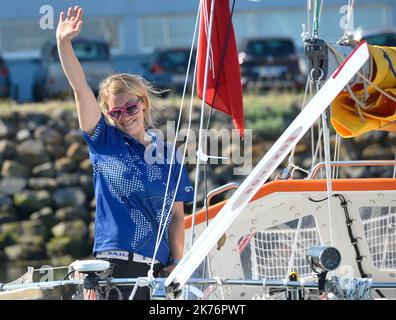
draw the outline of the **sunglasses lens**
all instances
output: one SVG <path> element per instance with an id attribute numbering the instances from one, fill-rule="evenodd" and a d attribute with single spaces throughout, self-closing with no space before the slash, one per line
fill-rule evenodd
<path id="1" fill-rule="evenodd" d="M 126 107 L 126 109 L 125 110 L 128 115 L 133 115 L 137 113 L 138 111 L 138 105 L 133 105 Z"/>
<path id="2" fill-rule="evenodd" d="M 119 119 L 121 115 L 121 111 L 117 110 L 118 111 L 113 111 L 108 114 L 114 119 Z"/>

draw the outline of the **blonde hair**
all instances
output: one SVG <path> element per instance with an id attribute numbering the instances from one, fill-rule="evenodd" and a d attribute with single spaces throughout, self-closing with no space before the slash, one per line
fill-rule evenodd
<path id="1" fill-rule="evenodd" d="M 113 74 L 104 79 L 99 85 L 98 103 L 101 111 L 109 122 L 114 125 L 113 120 L 107 116 L 108 106 L 108 100 L 111 95 L 115 95 L 123 92 L 131 94 L 139 98 L 144 102 L 146 109 L 144 113 L 144 125 L 145 129 L 149 127 L 155 127 L 155 121 L 153 117 L 155 109 L 152 104 L 152 95 L 157 95 L 161 93 L 153 88 L 150 83 L 140 76 L 126 73 L 119 73 L 117 74 Z"/>

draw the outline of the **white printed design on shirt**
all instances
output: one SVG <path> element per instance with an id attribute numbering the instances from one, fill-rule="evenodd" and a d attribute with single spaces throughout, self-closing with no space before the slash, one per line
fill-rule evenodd
<path id="1" fill-rule="evenodd" d="M 156 165 L 152 164 L 148 164 L 147 167 L 147 171 L 148 181 L 151 182 L 155 181 L 156 180 L 162 180 L 162 172 L 160 167 Z"/>
<path id="2" fill-rule="evenodd" d="M 135 209 L 131 209 L 131 218 L 133 222 L 134 222 L 136 226 L 131 245 L 133 249 L 136 249 L 138 245 L 140 240 L 144 238 L 150 233 L 153 231 L 151 223 L 148 220 L 142 213 L 140 210 Z"/>
<path id="3" fill-rule="evenodd" d="M 166 230 L 168 230 L 172 217 L 172 212 L 171 210 L 169 211 L 174 195 L 174 191 L 170 192 L 168 192 L 168 194 L 166 198 L 166 201 L 164 210 L 162 220 L 161 228 L 163 228 L 167 217 L 168 212 L 169 213 L 169 217 L 166 223 Z M 158 224 L 159 225 L 161 221 L 162 208 L 163 204 L 163 198 L 161 198 L 160 201 L 160 205 L 158 210 L 156 210 L 156 220 Z M 167 243 L 169 241 L 168 236 L 168 232 L 164 232 L 164 238 Z"/>
<path id="4" fill-rule="evenodd" d="M 125 204 L 127 199 L 131 196 L 133 192 L 140 191 L 146 191 L 141 180 L 142 173 L 140 169 L 136 166 L 135 162 L 140 160 L 138 156 L 124 155 L 112 155 L 106 157 L 106 159 L 98 162 L 93 166 L 94 176 L 100 172 L 106 180 L 107 184 L 112 195 L 120 201 L 120 202 Z"/>
<path id="5" fill-rule="evenodd" d="M 93 166 L 94 177 L 100 174 L 105 180 L 111 194 L 115 198 L 120 202 L 129 206 L 134 192 L 141 192 L 146 191 L 145 187 L 142 181 L 144 179 L 143 172 L 147 173 L 147 180 L 150 182 L 163 179 L 163 173 L 160 166 L 153 164 L 146 164 L 138 155 L 113 154 L 104 156 L 96 163 Z M 131 248 L 136 249 L 143 244 L 140 242 L 153 232 L 153 224 L 139 209 L 130 209 L 130 216 L 132 221 L 135 226 L 135 230 L 131 240 Z M 163 196 L 161 196 L 152 207 L 155 211 L 155 219 L 159 226 L 163 203 Z M 174 194 L 173 190 L 170 194 L 168 189 L 168 194 L 164 214 L 168 213 Z M 170 242 L 167 230 L 164 234 L 164 241 Z M 170 216 L 166 225 L 166 229 L 168 229 L 171 218 Z M 162 221 L 165 222 L 166 217 L 164 216 Z"/>

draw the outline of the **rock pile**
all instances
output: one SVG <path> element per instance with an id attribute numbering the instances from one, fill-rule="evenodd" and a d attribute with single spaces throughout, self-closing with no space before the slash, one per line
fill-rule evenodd
<path id="1" fill-rule="evenodd" d="M 93 237 L 91 224 L 94 218 L 95 204 L 93 200 L 92 173 L 87 147 L 82 138 L 75 112 L 57 110 L 51 114 L 31 113 L 14 113 L 4 116 L 0 120 L 0 237 L 0 259 L 9 261 L 32 260 L 54 258 L 61 256 L 82 257 L 89 255 Z"/>

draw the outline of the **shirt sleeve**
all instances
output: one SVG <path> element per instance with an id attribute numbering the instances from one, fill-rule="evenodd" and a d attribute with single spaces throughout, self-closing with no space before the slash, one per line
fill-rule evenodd
<path id="1" fill-rule="evenodd" d="M 175 169 L 176 174 L 174 175 L 175 181 L 175 183 L 177 183 L 179 176 L 180 169 L 182 168 L 182 169 L 182 171 L 179 185 L 175 199 L 175 201 L 179 201 L 188 202 L 193 201 L 194 195 L 194 190 L 190 180 L 188 172 L 185 165 L 182 167 L 179 161 L 176 161 L 176 171 Z"/>
<path id="2" fill-rule="evenodd" d="M 90 134 L 82 130 L 82 135 L 84 139 L 88 145 L 90 152 L 94 154 L 97 153 L 101 153 L 113 144 L 116 140 L 116 132 L 115 128 L 107 123 L 103 114 L 102 114 L 92 134 Z"/>

